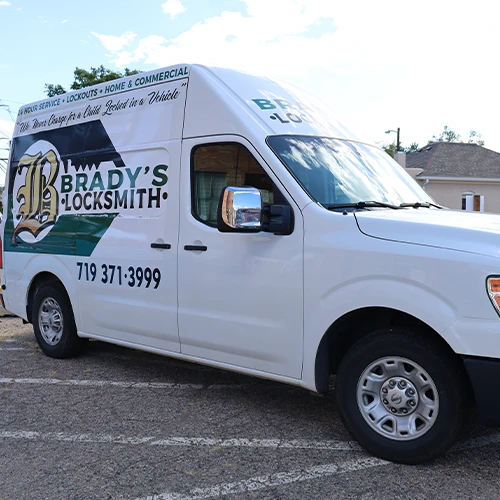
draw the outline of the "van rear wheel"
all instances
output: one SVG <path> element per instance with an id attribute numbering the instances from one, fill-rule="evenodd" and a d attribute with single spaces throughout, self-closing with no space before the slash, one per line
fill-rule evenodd
<path id="1" fill-rule="evenodd" d="M 45 354 L 51 357 L 58 358 L 65 358 L 78 355 L 84 347 L 85 339 L 78 338 L 76 326 L 72 309 L 69 299 L 65 291 L 61 286 L 54 283 L 50 283 L 42 286 L 36 293 L 34 299 L 32 321 L 36 339 L 40 347 Z"/>
<path id="2" fill-rule="evenodd" d="M 348 430 L 363 447 L 373 454 L 385 459 L 402 463 L 414 464 L 428 461 L 444 453 L 456 440 L 463 425 L 466 414 L 466 383 L 461 366 L 453 356 L 440 342 L 407 328 L 382 330 L 368 335 L 352 346 L 342 361 L 337 374 L 336 389 L 339 412 Z"/>

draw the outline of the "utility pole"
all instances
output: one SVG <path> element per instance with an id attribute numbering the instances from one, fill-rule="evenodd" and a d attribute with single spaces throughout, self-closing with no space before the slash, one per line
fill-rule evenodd
<path id="1" fill-rule="evenodd" d="M 396 152 L 397 154 L 400 150 L 400 129 L 398 126 L 397 130 L 387 130 L 385 133 L 387 134 L 393 132 L 397 134 L 396 145 Z"/>
<path id="2" fill-rule="evenodd" d="M 15 121 L 13 114 L 8 104 L 3 104 L 1 98 L 0 101 L 0 108 L 2 108 L 6 110 L 10 117 L 12 121 Z"/>

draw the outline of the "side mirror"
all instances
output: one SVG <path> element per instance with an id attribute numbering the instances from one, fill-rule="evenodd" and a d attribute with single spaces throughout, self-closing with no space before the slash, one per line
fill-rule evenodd
<path id="1" fill-rule="evenodd" d="M 261 219 L 262 205 L 261 194 L 258 189 L 251 187 L 226 187 L 222 192 L 219 202 L 217 216 L 217 227 L 220 232 L 257 232 L 261 230 Z"/>
<path id="2" fill-rule="evenodd" d="M 262 210 L 262 231 L 274 233 L 276 235 L 289 235 L 293 232 L 294 224 L 293 212 L 290 206 L 288 205 L 269 204 L 264 206 Z"/>

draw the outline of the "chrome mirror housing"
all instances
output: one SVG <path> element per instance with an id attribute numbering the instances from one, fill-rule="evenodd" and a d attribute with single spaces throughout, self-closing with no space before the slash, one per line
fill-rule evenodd
<path id="1" fill-rule="evenodd" d="M 262 204 L 261 194 L 258 189 L 251 187 L 226 187 L 221 194 L 218 211 L 218 228 L 220 232 L 243 231 L 261 231 Z"/>

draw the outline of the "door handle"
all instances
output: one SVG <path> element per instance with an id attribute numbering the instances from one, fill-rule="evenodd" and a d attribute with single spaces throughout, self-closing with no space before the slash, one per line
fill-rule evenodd
<path id="1" fill-rule="evenodd" d="M 151 243 L 151 248 L 160 249 L 169 249 L 171 248 L 171 244 L 161 243 Z"/>
<path id="2" fill-rule="evenodd" d="M 201 245 L 185 245 L 184 248 L 184 250 L 189 251 L 207 251 L 207 246 Z"/>

